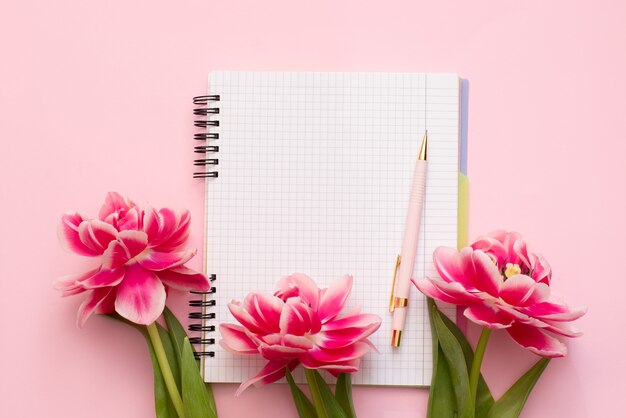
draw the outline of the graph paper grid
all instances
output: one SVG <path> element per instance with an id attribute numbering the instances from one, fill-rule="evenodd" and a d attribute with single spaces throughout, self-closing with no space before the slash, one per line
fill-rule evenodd
<path id="1" fill-rule="evenodd" d="M 345 273 L 355 277 L 349 306 L 361 306 L 363 312 L 375 313 L 382 317 L 382 327 L 370 338 L 381 353 L 370 352 L 362 359 L 360 371 L 353 376 L 354 384 L 428 386 L 432 371 L 432 352 L 429 322 L 425 298 L 412 287 L 406 325 L 399 350 L 390 348 L 391 318 L 388 309 L 390 288 L 396 256 L 400 251 L 414 164 L 425 129 L 429 130 L 428 178 L 414 277 L 437 276 L 431 257 L 436 246 L 457 246 L 458 177 L 459 167 L 459 78 L 454 74 L 362 73 L 216 72 L 209 75 L 209 94 L 220 94 L 219 113 L 208 118 L 219 120 L 219 127 L 209 128 L 220 136 L 210 144 L 219 145 L 219 178 L 206 180 L 205 262 L 207 273 L 217 275 L 214 311 L 217 317 L 210 324 L 236 323 L 226 305 L 233 300 L 241 300 L 251 291 L 273 292 L 277 280 L 296 271 L 309 275 L 323 288 Z M 233 355 L 216 344 L 214 358 L 206 358 L 204 376 L 208 382 L 243 382 L 257 373 L 266 362 L 256 356 Z M 218 330 L 205 337 L 220 339 Z"/>

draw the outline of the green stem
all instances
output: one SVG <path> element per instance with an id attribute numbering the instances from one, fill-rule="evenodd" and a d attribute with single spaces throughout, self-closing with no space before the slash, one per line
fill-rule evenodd
<path id="1" fill-rule="evenodd" d="M 305 374 L 311 395 L 313 399 L 313 402 L 318 418 L 323 418 L 327 416 L 326 412 L 323 406 L 323 399 L 317 381 L 316 382 L 315 370 L 306 368 L 304 368 Z"/>
<path id="2" fill-rule="evenodd" d="M 156 322 L 146 326 L 151 341 L 164 379 L 165 384 L 175 409 L 179 418 L 185 418 L 184 406 L 179 392 L 175 382 L 174 377 L 167 358 L 157 327 Z"/>
<path id="3" fill-rule="evenodd" d="M 472 398 L 475 402 L 476 396 L 478 383 L 480 375 L 480 371 L 485 351 L 489 338 L 492 329 L 487 328 L 483 328 L 476 348 L 470 372 L 469 380 L 471 400 Z"/>

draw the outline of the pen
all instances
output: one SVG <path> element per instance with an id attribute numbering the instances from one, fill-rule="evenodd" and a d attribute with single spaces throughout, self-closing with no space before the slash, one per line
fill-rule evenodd
<path id="1" fill-rule="evenodd" d="M 424 199 L 427 170 L 427 146 L 428 139 L 426 130 L 424 135 L 414 170 L 402 245 L 401 254 L 397 257 L 394 272 L 389 309 L 392 314 L 392 347 L 399 347 L 408 309 L 408 299 L 410 288 L 410 280 L 413 273 L 417 248 Z"/>

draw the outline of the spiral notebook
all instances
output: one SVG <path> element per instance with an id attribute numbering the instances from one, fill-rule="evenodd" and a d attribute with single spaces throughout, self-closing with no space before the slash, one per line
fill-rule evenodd
<path id="1" fill-rule="evenodd" d="M 251 291 L 272 291 L 278 279 L 294 272 L 304 272 L 324 287 L 343 274 L 353 274 L 354 283 L 349 306 L 361 306 L 363 312 L 378 313 L 384 322 L 371 339 L 381 353 L 370 352 L 362 359 L 360 371 L 352 376 L 354 384 L 426 386 L 430 381 L 432 369 L 431 335 L 425 298 L 413 287 L 401 348 L 391 350 L 391 318 L 388 309 L 391 282 L 396 258 L 400 250 L 413 168 L 424 131 L 429 130 L 429 169 L 420 239 L 414 277 L 435 276 L 431 253 L 438 245 L 456 246 L 458 236 L 460 145 L 460 79 L 454 74 L 236 72 L 210 73 L 208 95 L 195 98 L 197 152 L 204 154 L 195 163 L 203 169 L 193 175 L 206 179 L 205 266 L 207 275 L 214 281 L 211 293 L 190 302 L 201 311 L 190 315 L 203 321 L 190 327 L 203 334 L 194 340 L 203 359 L 204 379 L 209 382 L 243 382 L 258 372 L 266 362 L 258 357 L 233 355 L 219 347 L 219 322 L 236 322 L 226 307 L 231 300 L 241 300 Z"/>

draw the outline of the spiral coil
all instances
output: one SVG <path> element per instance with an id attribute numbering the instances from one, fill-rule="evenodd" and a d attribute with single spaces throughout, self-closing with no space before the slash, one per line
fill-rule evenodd
<path id="1" fill-rule="evenodd" d="M 213 105 L 221 100 L 219 95 L 204 95 L 193 98 L 193 105 L 200 106 L 193 109 L 194 116 L 206 116 L 206 118 L 194 120 L 194 126 L 206 129 L 206 132 L 200 132 L 194 133 L 194 140 L 203 141 L 212 141 L 220 139 L 219 132 L 210 132 L 210 128 L 219 127 L 219 121 L 213 118 L 220 113 L 220 108 Z M 193 178 L 218 178 L 219 172 L 213 168 L 219 164 L 219 158 L 206 158 L 208 154 L 219 153 L 219 146 L 215 145 L 209 145 L 208 142 L 204 145 L 194 147 L 194 152 L 204 154 L 205 158 L 199 158 L 194 160 L 194 166 L 212 167 L 203 171 L 198 171 L 193 173 Z"/>
<path id="2" fill-rule="evenodd" d="M 212 320 L 216 318 L 216 313 L 208 310 L 216 305 L 215 299 L 208 299 L 209 295 L 216 293 L 216 288 L 213 284 L 217 278 L 215 274 L 210 274 L 209 279 L 211 286 L 208 291 L 204 292 L 196 291 L 192 291 L 189 293 L 202 297 L 197 299 L 191 299 L 188 303 L 191 308 L 202 308 L 198 311 L 192 311 L 188 314 L 188 318 L 192 320 L 200 320 L 200 323 L 191 323 L 188 327 L 189 332 L 200 332 L 202 337 L 192 337 L 189 339 L 190 343 L 201 347 L 201 350 L 195 350 L 195 357 L 214 357 L 215 352 L 206 349 L 206 346 L 215 344 L 215 338 L 207 338 L 207 334 L 216 331 L 215 325 L 209 325 L 207 320 Z"/>
<path id="3" fill-rule="evenodd" d="M 194 116 L 206 116 L 206 118 L 194 120 L 194 126 L 206 131 L 194 133 L 194 141 L 207 141 L 202 145 L 194 145 L 194 153 L 203 154 L 202 158 L 194 159 L 194 166 L 208 167 L 203 171 L 197 171 L 193 173 L 193 178 L 218 178 L 218 172 L 215 168 L 219 163 L 219 159 L 214 156 L 220 149 L 218 145 L 209 144 L 209 141 L 220 140 L 219 132 L 210 132 L 211 128 L 220 127 L 219 121 L 214 119 L 220 112 L 219 107 L 215 107 L 214 103 L 220 101 L 220 95 L 206 95 L 193 97 L 193 105 L 200 106 L 193 109 Z M 206 357 L 215 357 L 215 351 L 209 349 L 217 341 L 208 335 L 216 331 L 215 325 L 211 325 L 207 322 L 216 318 L 215 312 L 211 312 L 216 305 L 216 300 L 210 297 L 216 292 L 216 288 L 213 284 L 217 278 L 216 274 L 209 274 L 209 280 L 211 284 L 209 290 L 205 292 L 192 291 L 191 294 L 198 297 L 189 300 L 189 305 L 193 310 L 189 313 L 188 318 L 199 322 L 189 324 L 188 331 L 195 333 L 200 333 L 201 337 L 193 337 L 189 338 L 190 343 L 199 347 L 194 353 L 197 358 Z"/>

